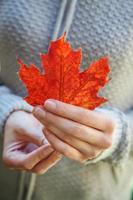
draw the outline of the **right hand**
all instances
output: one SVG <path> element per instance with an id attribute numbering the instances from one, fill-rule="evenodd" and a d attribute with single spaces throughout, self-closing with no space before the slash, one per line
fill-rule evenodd
<path id="1" fill-rule="evenodd" d="M 30 113 L 28 113 L 24 111 L 16 111 L 11 114 L 7 120 L 5 126 L 4 135 L 4 139 L 3 160 L 4 162 L 8 167 L 18 169 L 24 170 L 32 172 L 39 174 L 43 174 L 45 172 L 54 165 L 61 159 L 61 154 L 55 151 L 47 141 L 44 135 L 43 130 L 43 125 Z"/>

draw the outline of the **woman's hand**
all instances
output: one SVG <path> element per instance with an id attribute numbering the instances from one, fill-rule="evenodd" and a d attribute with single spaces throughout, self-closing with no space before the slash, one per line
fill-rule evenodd
<path id="1" fill-rule="evenodd" d="M 61 155 L 53 149 L 49 143 L 47 142 L 42 130 L 44 127 L 33 115 L 24 111 L 14 111 L 7 120 L 5 127 L 4 136 L 4 145 L 3 158 L 4 162 L 8 167 L 18 169 L 25 170 L 36 173 L 41 174 L 45 172 L 59 161 L 61 157 Z"/>
<path id="2" fill-rule="evenodd" d="M 60 102 L 56 100 L 47 100 L 44 106 L 45 110 L 41 109 L 40 107 L 36 107 L 33 112 L 34 116 L 45 126 L 45 133 L 46 137 L 53 148 L 65 156 L 69 158 L 80 162 L 84 162 L 90 159 L 94 158 L 98 155 L 103 151 L 108 148 L 112 145 L 112 137 L 115 127 L 115 122 L 109 116 L 99 112 L 93 111 L 88 110 L 83 108 Z"/>

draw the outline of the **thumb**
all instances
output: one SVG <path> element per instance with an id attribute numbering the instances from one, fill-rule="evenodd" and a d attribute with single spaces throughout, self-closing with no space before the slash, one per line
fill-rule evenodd
<path id="1" fill-rule="evenodd" d="M 23 152 L 19 150 L 13 151 L 5 151 L 3 154 L 3 160 L 6 165 L 7 166 L 11 168 L 21 169 L 30 170 L 43 159 L 45 159 L 54 151 L 51 147 L 50 145 L 43 145 L 37 149 L 27 154 L 26 152 Z"/>
<path id="2" fill-rule="evenodd" d="M 20 139 L 26 142 L 32 143 L 38 145 L 36 146 L 41 146 L 43 144 L 47 143 L 46 140 L 46 139 L 43 133 L 43 128 L 45 128 L 41 125 L 37 127 L 35 126 L 36 127 L 32 126 L 31 128 L 31 126 L 27 128 L 24 130 L 19 130 L 18 136 L 19 138 Z"/>

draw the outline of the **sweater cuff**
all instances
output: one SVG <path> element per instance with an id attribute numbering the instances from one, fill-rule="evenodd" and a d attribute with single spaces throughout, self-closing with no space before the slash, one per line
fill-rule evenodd
<path id="1" fill-rule="evenodd" d="M 32 112 L 33 108 L 31 105 L 30 105 L 20 97 L 16 95 L 14 95 L 10 93 L 11 94 L 6 94 L 1 96 L 0 101 L 0 133 L 3 133 L 4 131 L 4 127 L 7 119 L 10 115 L 13 112 L 19 110 L 23 110 L 28 112 Z"/>
<path id="2" fill-rule="evenodd" d="M 112 146 L 109 148 L 105 150 L 95 158 L 87 161 L 85 164 L 89 164 L 98 162 L 99 161 L 106 160 L 110 161 L 109 160 L 116 162 L 121 159 L 121 154 L 123 155 L 122 157 L 128 154 L 128 150 L 129 140 L 130 140 L 128 136 L 130 135 L 126 135 L 128 124 L 126 118 L 124 114 L 118 110 L 114 108 L 110 108 L 106 110 L 107 109 L 99 108 L 95 111 L 102 112 L 109 115 L 116 122 L 116 126 L 112 136 Z"/>

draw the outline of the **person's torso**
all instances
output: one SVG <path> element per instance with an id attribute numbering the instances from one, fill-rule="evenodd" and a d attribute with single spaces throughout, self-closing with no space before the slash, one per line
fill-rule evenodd
<path id="1" fill-rule="evenodd" d="M 131 108 L 133 104 L 132 102 L 133 96 L 132 90 L 133 84 L 132 76 L 133 72 L 133 11 L 133 1 L 131 0 L 126 1 L 122 0 L 105 0 L 101 1 L 97 0 L 86 0 L 82 1 L 77 1 L 77 4 L 74 19 L 69 31 L 68 38 L 71 42 L 74 48 L 83 47 L 83 61 L 82 70 L 92 61 L 97 59 L 102 56 L 108 55 L 112 72 L 112 79 L 109 84 L 104 90 L 102 94 L 109 99 L 108 105 L 112 105 L 121 109 L 124 110 Z M 40 66 L 39 52 L 46 52 L 51 38 L 59 11 L 62 0 L 52 0 L 54 1 L 44 0 L 37 1 L 29 0 L 30 1 L 22 0 L 18 1 L 14 0 L 0 2 L 0 61 L 2 68 L 0 76 L 2 81 L 13 90 L 16 94 L 23 96 L 25 95 L 25 90 L 17 76 L 18 66 L 16 62 L 16 56 L 18 56 L 28 63 L 31 62 Z M 33 200 L 76 200 L 101 200 L 108 199 L 113 200 L 118 199 L 128 199 L 124 195 L 129 187 L 125 181 L 131 179 L 131 177 L 127 175 L 125 167 L 122 171 L 118 168 L 115 168 L 105 162 L 100 162 L 94 165 L 84 166 L 79 165 L 71 161 L 65 159 L 43 176 L 37 178 L 33 195 Z M 122 179 L 124 175 L 126 179 Z M 120 191 L 122 187 L 124 191 Z"/>

